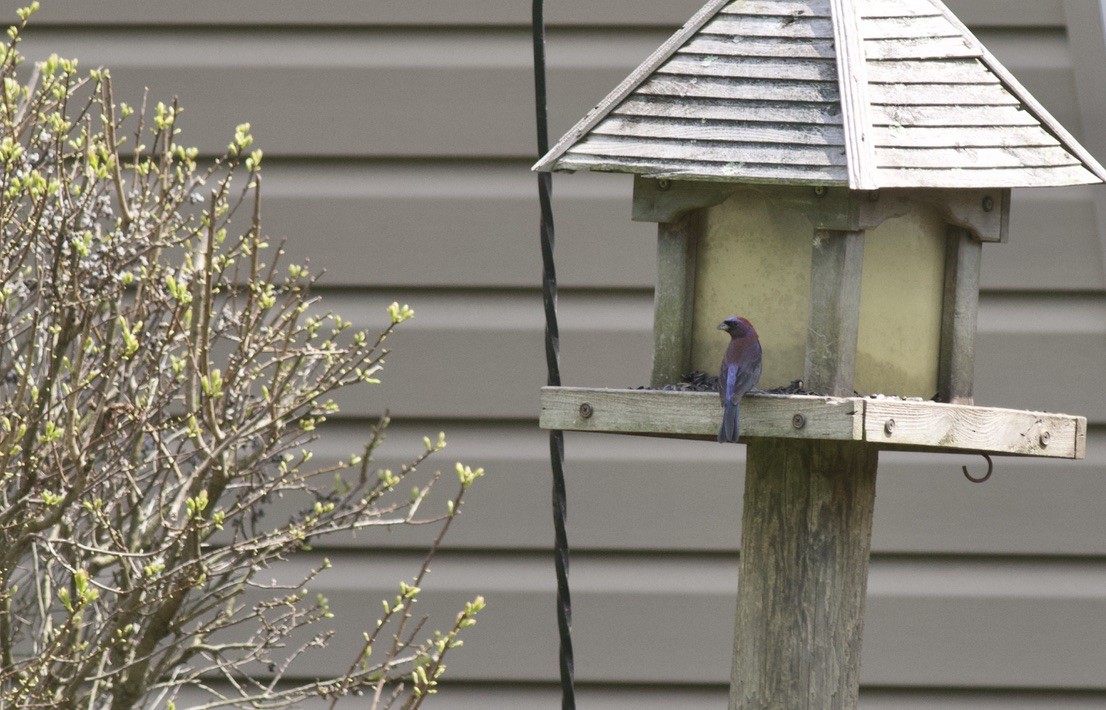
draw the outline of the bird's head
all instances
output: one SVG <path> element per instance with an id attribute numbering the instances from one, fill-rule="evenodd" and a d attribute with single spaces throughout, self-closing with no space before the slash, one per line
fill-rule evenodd
<path id="1" fill-rule="evenodd" d="M 756 332 L 751 323 L 743 317 L 737 316 L 730 316 L 718 325 L 718 329 L 725 331 L 730 334 L 732 338 L 742 338 L 750 335 L 755 336 Z"/>

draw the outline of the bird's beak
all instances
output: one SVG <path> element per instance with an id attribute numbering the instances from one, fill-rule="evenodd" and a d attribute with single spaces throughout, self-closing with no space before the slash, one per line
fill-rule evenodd
<path id="1" fill-rule="evenodd" d="M 717 329 L 725 331 L 726 330 L 728 330 L 728 325 L 724 322 L 720 323 L 717 327 Z"/>

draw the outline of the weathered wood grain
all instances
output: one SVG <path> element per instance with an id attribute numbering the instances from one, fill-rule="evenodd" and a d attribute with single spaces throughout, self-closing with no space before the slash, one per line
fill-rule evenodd
<path id="1" fill-rule="evenodd" d="M 587 155 L 569 152 L 558 161 L 556 169 L 566 171 L 589 170 L 636 173 L 645 177 L 660 179 L 690 179 L 726 182 L 742 181 L 751 183 L 808 185 L 812 183 L 827 185 L 847 185 L 847 175 L 844 166 L 774 165 L 739 162 L 714 162 L 687 160 L 666 160 L 662 165 L 653 159 Z"/>
<path id="2" fill-rule="evenodd" d="M 939 15 L 916 15 L 909 17 L 875 17 L 868 15 L 861 24 L 861 31 L 864 39 L 904 39 L 957 37 L 961 34 L 943 17 Z"/>
<path id="3" fill-rule="evenodd" d="M 804 382 L 812 391 L 827 392 L 835 396 L 848 396 L 853 393 L 856 368 L 856 350 L 860 318 L 861 279 L 864 249 L 864 231 L 839 231 L 817 230 L 814 234 L 811 263 L 810 310 L 804 368 Z"/>
<path id="4" fill-rule="evenodd" d="M 830 17 L 830 11 L 829 0 L 743 0 L 742 2 L 728 4 L 721 10 L 721 14 L 732 14 L 743 15 L 747 14 L 770 15 L 785 17 L 801 16 L 806 17 Z"/>
<path id="5" fill-rule="evenodd" d="M 980 57 L 980 50 L 961 37 L 943 37 L 939 38 L 926 38 L 906 40 L 865 40 L 865 54 L 869 60 L 914 59 Z"/>
<path id="6" fill-rule="evenodd" d="M 945 274 L 938 373 L 938 390 L 941 401 L 956 404 L 971 404 L 973 400 L 973 386 L 975 355 L 975 339 L 978 308 L 982 244 L 966 230 L 958 227 L 949 227 L 946 240 Z"/>
<path id="7" fill-rule="evenodd" d="M 870 86 L 871 103 L 915 106 L 919 105 L 990 106 L 1005 105 L 1016 106 L 1020 104 L 1019 100 L 998 83 L 969 84 L 913 83 L 877 83 L 873 82 Z"/>
<path id="8" fill-rule="evenodd" d="M 832 61 L 824 59 L 769 58 L 719 55 L 679 52 L 656 71 L 661 74 L 675 74 L 728 77 L 735 79 L 776 79 L 804 81 L 835 81 L 837 76 L 836 69 Z"/>
<path id="9" fill-rule="evenodd" d="M 758 440 L 750 444 L 747 459 L 733 665 L 729 710 L 784 708 L 825 708 L 829 710 L 855 710 L 859 691 L 861 651 L 873 515 L 876 491 L 877 449 L 861 443 Z"/>
<path id="10" fill-rule="evenodd" d="M 834 42 L 830 39 L 810 39 L 798 42 L 776 38 L 766 38 L 726 37 L 714 35 L 697 35 L 681 48 L 680 53 L 691 53 L 757 57 L 808 59 L 835 59 Z"/>
<path id="11" fill-rule="evenodd" d="M 1087 420 L 1084 416 L 1077 419 L 1076 423 L 1074 459 L 1084 459 L 1086 455 L 1087 437 Z"/>
<path id="12" fill-rule="evenodd" d="M 929 402 L 922 408 L 911 402 L 899 402 L 887 399 L 875 399 L 865 404 L 865 439 L 872 443 L 902 447 L 922 446 L 928 448 L 934 443 L 946 450 L 977 451 L 1000 454 L 1078 458 L 1077 435 L 1085 418 L 1058 414 L 961 406 Z"/>
<path id="13" fill-rule="evenodd" d="M 701 30 L 703 34 L 748 37 L 775 37 L 793 39 L 825 39 L 833 37 L 833 27 L 830 19 L 809 17 L 802 15 L 795 15 L 784 17 L 770 17 L 747 15 L 726 15 L 721 13 Z"/>
<path id="14" fill-rule="evenodd" d="M 886 449 L 940 452 L 976 452 L 1004 455 L 1072 459 L 1084 456 L 1086 418 L 1071 415 L 878 397 L 825 397 L 755 393 L 742 399 L 741 440 L 760 438 L 818 439 L 844 441 L 863 441 Z M 696 439 L 715 439 L 722 416 L 717 393 L 640 390 L 547 387 L 542 389 L 540 426 L 547 429 L 633 434 Z M 582 416 L 581 405 L 589 404 L 590 416 Z M 1040 435 L 1048 431 L 1047 444 L 1042 446 Z"/>
<path id="15" fill-rule="evenodd" d="M 863 191 L 899 187 L 970 188 L 1070 185 L 1106 180 L 1106 173 L 944 7 L 925 2 L 868 4 L 847 0 L 823 0 L 830 16 L 800 10 L 795 3 L 709 4 L 569 133 L 535 168 L 624 171 L 652 177 L 685 177 L 723 181 L 795 184 L 839 184 L 838 167 L 844 167 L 849 187 Z"/>
<path id="16" fill-rule="evenodd" d="M 856 190 L 871 190 L 877 187 L 874 170 L 873 147 L 869 133 L 871 126 L 870 106 L 871 102 L 864 47 L 853 0 L 830 0 L 834 11 L 833 21 L 837 47 L 837 65 L 841 99 L 841 112 L 847 119 L 844 124 L 850 188 Z"/>
<path id="17" fill-rule="evenodd" d="M 974 84 L 999 83 L 997 77 L 986 69 L 977 58 L 957 58 L 952 59 L 902 60 L 895 61 L 881 60 L 867 62 L 869 80 L 878 83 L 932 83 L 936 80 L 946 84 Z"/>
<path id="18" fill-rule="evenodd" d="M 678 119 L 657 120 L 644 117 L 626 118 L 612 116 L 593 130 L 593 135 L 633 136 L 643 138 L 649 138 L 721 141 L 732 143 L 766 143 L 811 146 L 832 146 L 843 148 L 844 136 L 840 126 L 822 126 L 806 124 L 774 124 L 767 122 Z"/>
<path id="19" fill-rule="evenodd" d="M 738 186 L 704 181 L 666 181 L 665 183 L 635 175 L 634 183 L 632 220 L 661 223 L 673 221 L 687 211 L 708 207 L 721 203 L 734 193 Z"/>
<path id="20" fill-rule="evenodd" d="M 679 382 L 682 375 L 690 372 L 693 314 L 697 245 L 703 225 L 704 213 L 700 210 L 692 210 L 679 216 L 674 221 L 658 223 L 657 277 L 654 301 L 654 350 L 651 383 L 655 387 Z"/>
<path id="21" fill-rule="evenodd" d="M 957 105 L 885 105 L 873 104 L 872 109 L 873 120 L 876 125 L 888 125 L 894 127 L 905 127 L 909 126 L 941 128 L 955 126 L 1000 127 L 1005 126 L 1036 126 L 1040 124 L 1032 115 L 1016 105 L 977 107 Z"/>
<path id="22" fill-rule="evenodd" d="M 924 148 L 961 147 L 1033 147 L 1056 146 L 1056 139 L 1039 126 L 1011 126 L 999 132 L 992 126 L 965 126 L 941 127 L 919 126 L 875 126 L 872 131 L 874 145 L 881 147 Z"/>
<path id="23" fill-rule="evenodd" d="M 625 390 L 547 387 L 542 389 L 541 427 L 549 429 L 682 436 L 693 438 L 715 439 L 721 422 L 722 409 L 718 394 L 651 390 Z M 840 398 L 764 395 L 748 395 L 742 400 L 740 426 L 742 437 L 765 436 L 805 439 L 860 440 L 863 435 L 862 412 L 853 399 Z M 591 413 L 585 417 L 580 409 L 587 403 Z M 801 426 L 795 426 L 797 416 L 801 417 Z"/>
<path id="24" fill-rule="evenodd" d="M 881 202 L 886 194 L 890 198 L 907 198 L 922 202 L 940 211 L 948 224 L 965 229 L 976 239 L 983 242 L 1004 242 L 1008 240 L 1010 199 L 1010 189 L 980 190 L 961 189 L 956 191 L 940 190 L 915 190 L 905 191 L 889 190 L 881 193 Z"/>
<path id="25" fill-rule="evenodd" d="M 1106 181 L 1106 169 L 1087 151 L 1073 137 L 1044 107 L 1041 103 L 1028 92 L 1006 67 L 1001 64 L 974 36 L 966 26 L 945 6 L 938 2 L 937 7 L 951 24 L 978 46 L 982 61 L 1025 106 L 1027 110 L 1032 112 L 1050 132 L 1057 136 L 1060 142 L 1069 147 L 1089 171 L 1095 175 L 1099 181 Z"/>
<path id="26" fill-rule="evenodd" d="M 927 2 L 916 2 L 909 0 L 868 0 L 861 5 L 862 15 L 867 18 L 892 17 L 896 18 L 936 16 L 940 14 Z"/>
<path id="27" fill-rule="evenodd" d="M 879 168 L 918 168 L 951 169 L 960 167 L 976 169 L 991 168 L 1030 168 L 1079 166 L 1079 161 L 1060 146 L 1049 146 L 1039 147 L 1027 146 L 1023 147 L 979 147 L 945 148 L 883 147 L 876 154 Z"/>
<path id="28" fill-rule="evenodd" d="M 732 100 L 742 100 L 833 103 L 839 100 L 837 82 L 795 82 L 735 80 L 713 77 L 655 75 L 640 85 L 636 93 L 647 96 L 653 95 L 681 97 L 693 97 Z"/>
<path id="29" fill-rule="evenodd" d="M 725 163 L 755 163 L 785 166 L 792 164 L 818 166 L 844 166 L 846 162 L 843 146 L 814 146 L 778 145 L 759 143 L 736 144 L 699 141 L 682 142 L 672 139 L 640 139 L 597 135 L 593 133 L 588 139 L 579 143 L 569 152 L 614 157 L 710 161 Z"/>
<path id="30" fill-rule="evenodd" d="M 651 116 L 669 118 L 744 121 L 773 124 L 786 128 L 787 124 L 812 125 L 841 128 L 842 123 L 840 113 L 834 105 L 826 103 L 793 103 L 784 105 L 765 101 L 746 101 L 725 103 L 691 97 L 632 97 L 621 104 L 611 116 Z"/>
<path id="31" fill-rule="evenodd" d="M 1100 182 L 1099 178 L 1081 165 L 1069 166 L 1030 168 L 1004 168 L 988 167 L 981 169 L 962 167 L 954 170 L 939 167 L 927 168 L 878 168 L 880 184 L 891 187 L 929 187 L 938 182 L 946 187 L 987 188 L 1070 186 Z"/>

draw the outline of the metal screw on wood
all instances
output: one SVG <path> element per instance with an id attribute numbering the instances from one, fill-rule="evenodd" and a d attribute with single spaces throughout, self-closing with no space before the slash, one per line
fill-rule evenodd
<path id="1" fill-rule="evenodd" d="M 983 198 L 982 209 L 986 212 L 991 212 L 994 208 L 994 198 L 988 195 Z"/>
<path id="2" fill-rule="evenodd" d="M 1048 446 L 1051 439 L 1051 435 L 1049 431 L 1045 431 L 1040 434 L 1039 439 L 1040 446 L 1043 448 Z"/>
<path id="3" fill-rule="evenodd" d="M 896 423 L 894 419 L 888 419 L 884 426 L 884 431 L 887 436 L 891 436 L 894 432 L 896 427 Z"/>
<path id="4" fill-rule="evenodd" d="M 671 185 L 670 181 L 666 179 L 662 179 L 657 181 L 657 189 L 660 191 L 666 191 L 670 189 Z"/>
<path id="5" fill-rule="evenodd" d="M 796 413 L 792 418 L 792 426 L 797 430 L 804 428 L 806 423 L 806 419 L 804 415 L 800 413 Z"/>
<path id="6" fill-rule="evenodd" d="M 580 416 L 585 419 L 589 418 L 593 415 L 594 411 L 593 407 L 590 403 L 586 403 L 586 402 L 580 405 L 579 410 Z"/>
<path id="7" fill-rule="evenodd" d="M 825 186 L 816 186 L 814 189 L 814 194 L 819 197 L 825 196 L 827 191 Z"/>

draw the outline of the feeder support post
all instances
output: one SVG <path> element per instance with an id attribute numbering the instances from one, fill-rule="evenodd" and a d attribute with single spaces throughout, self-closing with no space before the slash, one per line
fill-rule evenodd
<path id="1" fill-rule="evenodd" d="M 764 438 L 750 440 L 748 445 L 733 667 L 730 690 L 729 710 L 809 709 L 854 710 L 857 705 L 864 605 L 868 572 L 878 450 L 867 443 Z"/>
<path id="2" fill-rule="evenodd" d="M 859 691 L 860 655 L 879 449 L 869 443 L 756 437 L 748 442 L 733 665 L 729 706 L 731 710 L 767 710 L 777 708 L 855 710 Z M 804 380 L 808 389 L 836 396 L 852 395 L 855 377 L 864 239 L 864 231 L 816 230 L 813 239 L 810 310 Z"/>

